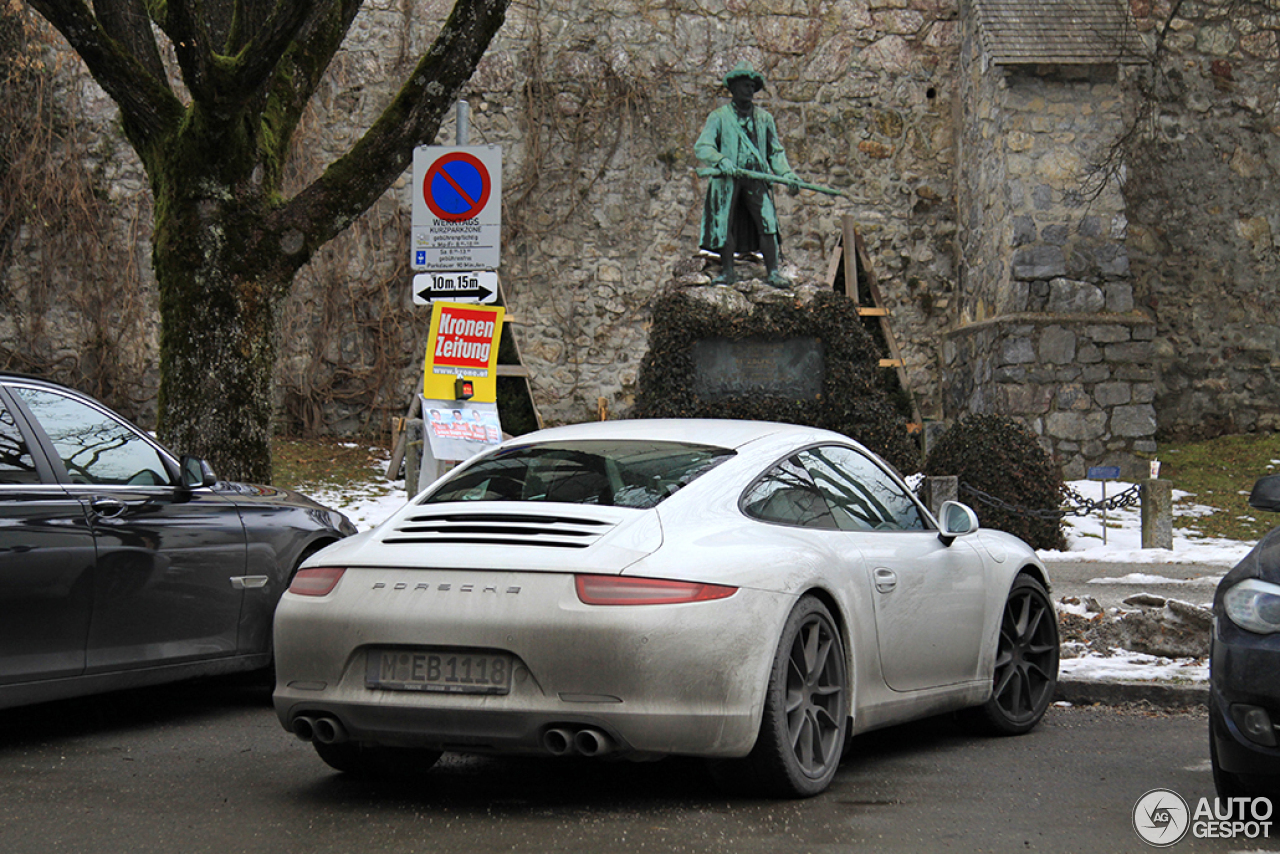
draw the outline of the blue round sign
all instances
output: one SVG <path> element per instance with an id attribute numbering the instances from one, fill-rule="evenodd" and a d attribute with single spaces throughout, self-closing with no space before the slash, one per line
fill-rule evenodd
<path id="1" fill-rule="evenodd" d="M 466 152 L 452 152 L 437 159 L 428 170 L 423 183 L 423 196 L 428 207 L 435 216 L 445 221 L 458 222 L 472 219 L 483 211 L 489 199 L 492 189 L 492 181 L 487 169 L 481 160 Z"/>

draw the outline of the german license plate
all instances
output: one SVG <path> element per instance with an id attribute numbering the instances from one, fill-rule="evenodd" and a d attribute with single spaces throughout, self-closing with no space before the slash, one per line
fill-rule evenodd
<path id="1" fill-rule="evenodd" d="M 374 649 L 368 651 L 366 657 L 366 686 L 373 689 L 446 693 L 506 694 L 510 692 L 512 661 L 510 655 L 460 650 L 400 650 Z"/>

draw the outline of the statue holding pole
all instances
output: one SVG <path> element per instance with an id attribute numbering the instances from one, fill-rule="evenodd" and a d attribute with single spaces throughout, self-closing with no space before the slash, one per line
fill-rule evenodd
<path id="1" fill-rule="evenodd" d="M 702 219 L 701 248 L 721 255 L 721 273 L 715 282 L 729 284 L 736 281 L 735 254 L 759 251 L 765 263 L 768 284 L 780 288 L 790 287 L 790 281 L 778 271 L 780 248 L 778 221 L 770 185 L 777 183 L 788 185 L 793 194 L 804 188 L 835 195 L 840 192 L 803 181 L 791 169 L 772 114 L 754 104 L 754 95 L 765 87 L 764 77 L 749 64 L 742 61 L 723 78 L 732 100 L 710 113 L 693 149 L 696 157 L 708 166 L 698 169 L 698 175 L 709 178 Z"/>

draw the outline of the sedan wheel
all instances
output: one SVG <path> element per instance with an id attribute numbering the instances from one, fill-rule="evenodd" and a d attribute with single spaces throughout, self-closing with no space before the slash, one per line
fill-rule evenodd
<path id="1" fill-rule="evenodd" d="M 1003 612 L 994 671 L 993 695 L 984 705 L 967 711 L 965 718 L 984 732 L 1001 735 L 1026 733 L 1039 722 L 1052 699 L 1057 683 L 1059 652 L 1059 635 L 1056 615 L 1045 588 L 1033 578 L 1023 575 L 1015 580 Z"/>
<path id="2" fill-rule="evenodd" d="M 838 767 L 844 744 L 848 713 L 848 678 L 842 638 L 827 608 L 813 596 L 803 597 L 787 619 L 777 651 L 767 690 L 760 732 L 754 749 L 744 760 L 718 763 L 713 767 L 719 780 L 735 787 L 744 783 L 767 795 L 786 797 L 808 797 L 826 790 Z"/>

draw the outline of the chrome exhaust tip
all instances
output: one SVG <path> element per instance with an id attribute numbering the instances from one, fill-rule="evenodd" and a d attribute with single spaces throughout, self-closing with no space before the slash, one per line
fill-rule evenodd
<path id="1" fill-rule="evenodd" d="M 315 727 L 316 723 L 315 719 L 309 716 L 302 715 L 294 718 L 292 722 L 292 731 L 297 738 L 304 742 L 312 742 L 315 738 Z"/>
<path id="2" fill-rule="evenodd" d="M 587 757 L 595 757 L 604 755 L 613 751 L 614 745 L 611 739 L 601 731 L 585 727 L 574 736 L 574 746 L 578 753 Z"/>
<path id="3" fill-rule="evenodd" d="M 564 756 L 574 752 L 575 736 L 573 732 L 565 728 L 556 727 L 547 730 L 543 736 L 543 747 L 551 754 L 555 756 Z"/>
<path id="4" fill-rule="evenodd" d="M 324 717 L 315 720 L 313 727 L 315 740 L 323 744 L 335 744 L 345 742 L 348 736 L 344 726 L 336 718 Z"/>

